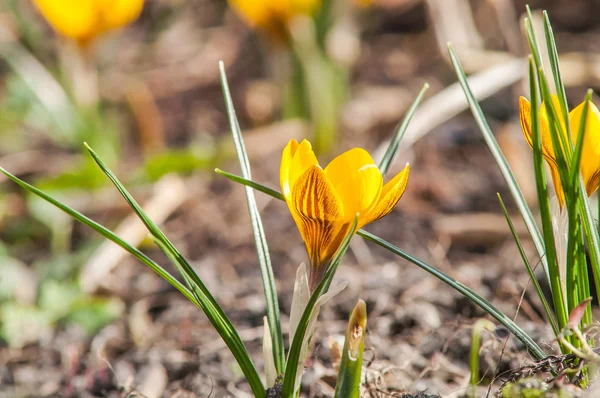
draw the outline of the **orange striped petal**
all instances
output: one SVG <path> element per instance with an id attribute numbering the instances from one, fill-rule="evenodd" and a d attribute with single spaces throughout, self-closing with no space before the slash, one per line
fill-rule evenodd
<path id="1" fill-rule="evenodd" d="M 590 102 L 587 115 L 581 162 L 580 167 L 588 196 L 592 195 L 598 187 L 600 172 L 600 112 L 596 106 Z M 569 115 L 571 127 L 575 143 L 576 142 L 583 113 L 585 101 L 571 111 Z"/>
<path id="2" fill-rule="evenodd" d="M 560 207 L 564 207 L 565 200 L 564 196 L 564 192 L 560 178 L 560 173 L 559 175 L 558 167 L 553 163 L 548 163 L 553 183 L 555 191 Z"/>
<path id="3" fill-rule="evenodd" d="M 311 287 L 314 279 L 320 276 L 339 247 L 350 227 L 348 223 L 344 222 L 344 213 L 341 202 L 332 185 L 326 177 L 323 170 L 318 165 L 312 165 L 295 183 L 292 193 L 292 202 L 288 204 L 296 222 L 306 246 L 311 263 Z"/>
<path id="4" fill-rule="evenodd" d="M 289 187 L 293 190 L 297 180 L 302 175 L 312 166 L 319 165 L 318 161 L 313 151 L 311 143 L 304 139 L 297 147 L 295 151 L 293 152 L 291 161 L 289 167 Z"/>
<path id="5" fill-rule="evenodd" d="M 357 213 L 364 215 L 371 211 L 376 204 L 382 191 L 383 179 L 380 171 L 367 151 L 360 148 L 354 148 L 334 158 L 324 170 L 326 176 L 333 186 L 343 204 L 344 212 L 348 218 L 346 221 L 350 223 Z"/>
<path id="6" fill-rule="evenodd" d="M 299 145 L 295 139 L 293 139 L 288 142 L 282 153 L 280 168 L 280 183 L 282 192 L 287 201 L 290 198 L 292 185 L 290 184 L 289 177 L 292 160 L 295 153 Z"/>
<path id="7" fill-rule="evenodd" d="M 359 219 L 359 228 L 369 223 L 379 219 L 385 216 L 391 212 L 402 196 L 406 188 L 408 181 L 410 170 L 410 166 L 408 163 L 403 170 L 397 174 L 394 178 L 384 185 L 378 202 L 371 212 L 370 212 L 363 218 Z"/>

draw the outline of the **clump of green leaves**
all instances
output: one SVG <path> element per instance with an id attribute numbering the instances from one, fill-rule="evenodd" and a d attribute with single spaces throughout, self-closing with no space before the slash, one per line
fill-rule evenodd
<path id="1" fill-rule="evenodd" d="M 589 195 L 595 190 L 584 184 L 581 169 L 584 160 L 587 164 L 597 161 L 599 168 L 600 160 L 591 158 L 590 142 L 584 138 L 589 134 L 600 135 L 595 123 L 587 124 L 592 108 L 597 109 L 591 102 L 592 90 L 588 91 L 583 103 L 581 114 L 575 117 L 569 115 L 565 88 L 560 72 L 558 52 L 548 14 L 543 12 L 544 41 L 549 57 L 545 66 L 541 55 L 542 51 L 532 25 L 532 13 L 528 7 L 528 15 L 525 19 L 526 32 L 532 53 L 529 58 L 530 109 L 526 100 L 521 99 L 521 121 L 526 137 L 530 134 L 533 151 L 532 164 L 534 168 L 542 230 L 540 230 L 508 164 L 478 104 L 471 93 L 466 76 L 451 46 L 449 48 L 452 62 L 476 120 L 517 204 L 535 246 L 550 286 L 552 301 L 548 304 L 501 199 L 500 201 L 510 228 L 548 319 L 563 353 L 580 353 L 583 360 L 594 345 L 593 339 L 588 339 L 584 333 L 593 321 L 589 304 L 593 282 L 600 293 L 600 243 L 597 226 L 593 220 Z M 544 166 L 544 159 L 549 163 L 558 200 L 547 187 L 548 178 Z M 584 365 L 582 371 L 585 376 L 588 369 Z M 588 274 L 588 259 L 592 275 Z M 543 69 L 549 65 L 550 73 Z"/>

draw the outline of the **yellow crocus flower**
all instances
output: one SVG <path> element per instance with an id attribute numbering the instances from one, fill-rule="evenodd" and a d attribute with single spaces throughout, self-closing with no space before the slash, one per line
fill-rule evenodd
<path id="1" fill-rule="evenodd" d="M 295 140 L 291 140 L 283 151 L 280 172 L 280 182 L 283 195 L 305 243 L 310 260 L 309 283 L 312 290 L 319 283 L 327 266 L 335 254 L 344 238 L 348 234 L 357 214 L 359 228 L 388 214 L 400 199 L 407 185 L 410 168 L 408 165 L 384 186 L 382 174 L 367 151 L 360 148 L 354 148 L 338 156 L 329 163 L 325 169 L 321 168 L 310 143 L 306 139 L 299 143 Z"/>
<path id="2" fill-rule="evenodd" d="M 321 0 L 228 0 L 231 6 L 249 26 L 265 32 L 272 38 L 280 40 L 285 38 L 287 34 L 288 24 L 294 17 L 301 15 L 311 15 L 321 4 Z"/>
<path id="3" fill-rule="evenodd" d="M 101 34 L 124 26 L 134 21 L 140 14 L 145 0 L 32 0 L 38 9 L 55 31 L 64 36 L 73 39 L 83 46 L 88 44 Z"/>
<path id="4" fill-rule="evenodd" d="M 590 102 L 587 115 L 580 168 L 588 196 L 592 195 L 598 188 L 600 175 L 600 112 L 596 106 Z M 542 153 L 550 169 L 557 197 L 561 207 L 564 207 L 564 194 L 559 175 L 558 167 L 552 141 L 546 107 L 543 103 L 539 112 L 542 144 Z M 520 109 L 520 119 L 522 130 L 527 141 L 532 147 L 531 114 L 531 106 L 529 101 L 521 96 L 519 101 Z M 574 142 L 576 142 L 583 113 L 585 101 L 569 112 L 569 121 Z M 563 121 L 557 97 L 553 96 L 554 107 Z M 563 124 L 562 133 L 567 134 Z"/>

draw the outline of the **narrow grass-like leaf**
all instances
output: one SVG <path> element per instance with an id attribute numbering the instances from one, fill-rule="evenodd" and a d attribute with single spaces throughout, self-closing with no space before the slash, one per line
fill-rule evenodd
<path id="1" fill-rule="evenodd" d="M 531 121 L 533 156 L 535 178 L 538 197 L 538 202 L 542 224 L 544 243 L 547 249 L 546 254 L 546 258 L 548 266 L 548 278 L 549 278 L 555 313 L 557 317 L 559 331 L 563 328 L 567 319 L 567 313 L 564 302 L 560 279 L 559 265 L 557 257 L 555 241 L 552 225 L 552 216 L 550 205 L 542 151 L 542 141 L 540 125 L 537 79 L 533 60 L 530 57 L 529 64 L 530 96 L 531 96 Z"/>
<path id="2" fill-rule="evenodd" d="M 370 233 L 360 229 L 357 234 L 418 266 L 428 272 L 459 292 L 478 306 L 504 326 L 519 340 L 520 340 L 536 359 L 542 359 L 547 356 L 542 349 L 511 319 L 474 291 L 460 282 L 452 278 L 436 268 L 418 259 L 407 253 L 390 243 Z"/>
<path id="3" fill-rule="evenodd" d="M 503 201 L 499 193 L 497 195 L 506 220 L 521 257 L 530 277 L 530 279 L 543 306 L 547 318 L 550 323 L 556 337 L 561 332 L 558 326 L 554 315 L 538 281 L 533 268 L 530 263 L 524 250 L 519 237 L 510 217 Z"/>
<path id="4" fill-rule="evenodd" d="M 457 281 L 436 268 L 410 255 L 388 242 L 372 234 L 361 229 L 357 231 L 357 235 L 361 236 L 366 239 L 411 262 L 434 276 L 460 293 L 489 314 L 508 329 L 517 339 L 521 341 L 534 356 L 538 359 L 542 359 L 546 356 L 542 349 L 513 321 L 503 313 L 471 289 L 463 284 Z M 220 174 L 238 183 L 249 186 L 257 190 L 280 200 L 284 200 L 282 194 L 261 184 L 218 170 Z"/>
<path id="5" fill-rule="evenodd" d="M 568 117 L 568 108 L 564 91 L 564 86 L 561 79 L 558 61 L 558 55 L 551 28 L 547 19 L 547 15 L 545 15 L 544 22 L 544 29 L 549 57 L 554 80 L 562 113 L 564 126 L 567 130 L 566 134 L 560 134 L 552 139 L 554 148 L 561 148 L 564 156 L 570 156 L 571 146 L 569 144 L 571 135 Z M 526 33 L 533 56 L 534 63 L 538 71 L 539 87 L 542 93 L 542 98 L 546 103 L 553 104 L 550 95 L 551 91 L 545 78 L 544 67 L 540 49 L 533 25 L 533 16 L 530 8 L 527 4 L 527 12 L 528 16 L 525 20 Z M 547 107 L 549 122 L 551 129 L 562 130 L 562 125 L 553 106 Z M 560 142 L 560 146 L 553 143 L 557 136 Z M 559 164 L 560 172 L 566 170 Z"/>
<path id="6" fill-rule="evenodd" d="M 585 300 L 591 298 L 591 284 L 589 276 L 587 260 L 585 250 L 585 239 L 581 220 L 578 216 L 577 223 L 577 232 L 576 263 L 578 267 L 577 281 L 578 289 L 577 303 L 580 304 Z M 581 327 L 584 328 L 592 324 L 592 310 L 590 306 L 586 306 L 585 309 Z"/>
<path id="7" fill-rule="evenodd" d="M 589 249 L 590 261 L 594 278 L 594 282 L 596 287 L 596 293 L 599 298 L 600 296 L 600 232 L 595 226 L 595 221 L 592 214 L 590 202 L 587 196 L 583 181 L 580 180 L 580 195 L 586 195 L 585 199 L 579 201 L 580 207 L 581 205 L 582 220 L 584 231 Z"/>
<path id="8" fill-rule="evenodd" d="M 263 225 L 253 191 L 250 187 L 245 187 L 247 201 L 262 278 L 267 312 L 267 319 L 271 335 L 275 367 L 278 375 L 283 374 L 285 367 L 285 357 L 283 337 L 281 329 L 279 305 L 270 255 Z M 251 180 L 251 170 L 241 131 L 231 96 L 223 63 L 222 60 L 219 65 L 222 86 L 231 130 L 242 173 L 245 178 Z"/>
<path id="9" fill-rule="evenodd" d="M 544 13 L 544 34 L 553 78 L 559 104 L 559 110 L 555 107 L 548 82 L 542 68 L 541 59 L 535 58 L 537 69 L 537 79 L 540 87 L 535 88 L 533 82 L 531 91 L 540 91 L 543 99 L 550 130 L 550 137 L 560 181 L 560 187 L 554 187 L 558 190 L 562 190 L 566 207 L 568 223 L 567 235 L 566 264 L 560 264 L 565 260 L 561 252 L 561 258 L 557 258 L 557 265 L 560 269 L 554 271 L 566 278 L 566 289 L 561 291 L 559 300 L 559 289 L 565 287 L 559 282 L 552 286 L 554 301 L 560 327 L 564 327 L 569 313 L 580 301 L 581 283 L 580 266 L 578 262 L 579 233 L 578 200 L 578 186 L 573 183 L 572 175 L 569 171 L 573 172 L 573 145 L 566 96 L 558 62 L 558 53 L 547 13 Z M 532 52 L 540 52 L 533 28 L 530 23 L 527 32 Z M 546 247 L 550 256 L 552 249 L 549 240 L 550 236 L 545 231 Z M 542 143 L 537 143 L 537 147 L 541 149 Z M 563 239 L 562 235 L 554 239 Z M 556 279 L 556 275 L 552 275 L 551 279 Z M 566 299 L 566 309 L 564 304 Z"/>
<path id="10" fill-rule="evenodd" d="M 352 312 L 350 318 L 346 332 L 341 360 L 339 369 L 334 398 L 360 398 L 360 387 L 362 367 L 362 362 L 366 332 L 367 317 L 366 306 L 364 300 L 359 300 Z"/>
<path id="11" fill-rule="evenodd" d="M 555 44 L 553 39 L 551 27 L 545 23 L 544 28 L 553 76 L 556 88 L 559 93 L 562 91 L 563 95 L 557 96 L 560 104 L 563 119 L 561 122 L 552 100 L 550 87 L 545 76 L 541 54 L 537 38 L 532 24 L 533 18 L 530 7 L 527 6 L 528 18 L 525 19 L 526 33 L 533 56 L 534 63 L 538 71 L 537 75 L 541 96 L 546 105 L 548 120 L 551 131 L 551 136 L 556 158 L 561 176 L 561 181 L 564 182 L 563 176 L 567 169 L 562 163 L 566 159 L 570 159 L 571 149 L 571 141 L 570 127 L 568 117 L 568 108 L 558 64 L 558 55 Z M 563 128 L 566 128 L 565 134 L 556 134 L 561 132 Z M 547 42 L 549 38 L 552 42 Z M 554 141 L 558 139 L 558 143 Z"/>
<path id="12" fill-rule="evenodd" d="M 567 130 L 567 137 L 572 138 L 572 134 L 569 119 L 568 105 L 565 88 L 562 79 L 560 71 L 558 52 L 554 37 L 553 31 L 547 11 L 543 11 L 544 28 L 546 43 L 548 51 L 550 64 L 557 94 L 561 108 L 561 112 L 563 116 L 565 125 Z"/>
<path id="13" fill-rule="evenodd" d="M 186 278 L 190 283 L 205 314 L 222 338 L 237 361 L 250 385 L 255 397 L 261 398 L 265 396 L 265 389 L 244 344 L 235 328 L 215 299 L 188 262 L 159 228 L 147 215 L 110 169 L 104 163 L 94 151 L 86 143 L 86 148 L 97 164 L 112 182 L 153 236 L 161 242 L 161 246 L 170 253 L 169 257 L 176 261 L 176 266 L 181 267 Z"/>
<path id="14" fill-rule="evenodd" d="M 283 381 L 283 389 L 282 398 L 292 398 L 296 395 L 295 386 L 297 371 L 297 364 L 299 364 L 302 347 L 310 320 L 312 316 L 314 308 L 320 296 L 326 291 L 332 280 L 349 246 L 351 240 L 356 230 L 358 219 L 356 216 L 349 232 L 344 239 L 326 271 L 325 272 L 321 281 L 317 286 L 311 296 L 298 325 L 288 354 L 288 360 L 286 370 Z"/>
<path id="15" fill-rule="evenodd" d="M 198 306 L 200 306 L 200 304 L 189 290 L 169 273 L 139 250 L 116 235 L 111 231 L 102 225 L 96 222 L 74 209 L 66 205 L 44 192 L 20 179 L 4 169 L 0 167 L 0 171 L 20 186 L 34 194 L 61 210 L 83 224 L 91 228 L 101 235 L 119 246 L 134 256 L 141 262 L 149 267 L 161 277 L 171 284 L 175 288 L 182 293 L 185 297 Z"/>
<path id="16" fill-rule="evenodd" d="M 570 164 L 572 153 L 572 144 L 569 138 L 564 131 L 564 126 L 560 123 L 560 118 L 553 102 L 549 84 L 545 76 L 538 67 L 538 71 L 537 75 L 539 84 L 538 88 L 540 91 L 547 117 L 551 141 L 553 148 L 555 161 L 556 161 L 562 187 L 565 192 L 565 197 L 569 196 L 570 190 L 568 175 L 568 165 Z"/>
<path id="17" fill-rule="evenodd" d="M 474 117 L 479 127 L 490 150 L 496 161 L 521 214 L 538 253 L 542 261 L 546 275 L 549 275 L 548 270 L 548 265 L 545 259 L 545 249 L 543 239 L 535 220 L 518 185 L 517 181 L 492 132 L 481 109 L 468 84 L 467 78 L 461 65 L 451 45 L 448 45 L 451 61 L 458 79 L 465 94 Z"/>
<path id="18" fill-rule="evenodd" d="M 187 275 L 185 271 L 181 266 L 173 254 L 164 243 L 164 242 L 160 240 L 153 236 L 152 239 L 156 245 L 160 248 L 167 257 L 176 267 L 182 276 L 188 288 L 192 293 L 198 303 L 202 303 L 201 295 L 191 279 Z M 202 308 L 202 306 L 199 307 Z"/>
<path id="19" fill-rule="evenodd" d="M 429 84 L 425 83 L 400 123 L 380 163 L 379 168 L 383 176 L 385 176 L 396 154 L 402 139 L 403 138 L 415 112 L 429 87 Z"/>
<path id="20" fill-rule="evenodd" d="M 244 185 L 282 201 L 285 201 L 283 194 L 273 189 L 251 180 L 246 179 L 240 176 L 224 171 L 217 168 L 215 172 L 237 183 Z"/>
<path id="21" fill-rule="evenodd" d="M 530 6 L 526 5 L 527 16 L 524 21 L 525 25 L 526 34 L 532 53 L 535 63 L 538 67 L 543 69 L 543 63 L 539 46 L 538 42 L 533 25 L 533 17 Z"/>
<path id="22" fill-rule="evenodd" d="M 557 263 L 563 273 L 561 277 L 566 275 L 566 289 L 561 291 L 560 301 L 556 289 L 561 285 L 553 286 L 553 297 L 559 325 L 562 329 L 568 317 L 568 312 L 577 305 L 576 275 L 577 271 L 576 258 L 576 250 L 577 240 L 576 236 L 577 224 L 577 198 L 569 179 L 569 166 L 572 155 L 572 142 L 567 136 L 558 113 L 561 109 L 556 109 L 547 79 L 539 67 L 537 76 L 542 97 L 547 116 L 554 156 L 559 176 L 561 188 L 554 187 L 562 190 L 565 202 L 563 211 L 567 211 L 568 222 L 567 235 L 566 264 L 561 264 L 562 258 L 557 258 Z M 550 236 L 545 233 L 547 253 L 548 259 L 551 254 L 552 249 L 556 247 L 547 243 Z M 566 308 L 557 308 L 557 305 L 562 305 L 566 301 Z M 578 344 L 576 340 L 569 338 L 571 342 Z M 563 238 L 556 236 L 554 240 Z M 542 139 L 540 134 L 540 149 Z"/>
<path id="23" fill-rule="evenodd" d="M 585 239 L 583 231 L 580 230 L 578 243 L 579 245 L 577 253 L 578 255 L 578 263 L 580 268 L 579 287 L 580 294 L 579 299 L 579 303 L 591 298 L 591 286 L 588 269 L 586 252 L 585 251 Z M 586 306 L 585 312 L 583 318 L 582 328 L 586 328 L 592 324 L 593 320 L 591 306 Z M 580 223 L 580 229 L 582 228 Z"/>

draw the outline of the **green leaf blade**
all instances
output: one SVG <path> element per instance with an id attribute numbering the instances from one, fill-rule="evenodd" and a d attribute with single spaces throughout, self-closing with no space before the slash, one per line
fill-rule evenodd
<path id="1" fill-rule="evenodd" d="M 245 346 L 237 331 L 223 310 L 188 262 L 161 230 L 147 215 L 141 207 L 116 176 L 104 163 L 91 147 L 86 144 L 86 148 L 101 169 L 105 173 L 152 235 L 161 243 L 160 247 L 167 251 L 169 258 L 175 261 L 177 268 L 181 270 L 182 274 L 201 306 L 208 319 L 215 328 L 237 361 L 250 385 L 255 396 L 261 398 L 265 396 L 265 389 Z"/>
<path id="2" fill-rule="evenodd" d="M 555 336 L 559 335 L 560 331 L 554 315 L 538 281 L 533 268 L 528 259 L 517 232 L 514 226 L 503 201 L 499 193 L 498 198 L 506 220 L 522 260 L 526 267 L 532 283 L 534 287 L 546 314 L 546 316 L 552 327 Z"/>
<path id="3" fill-rule="evenodd" d="M 169 273 L 139 250 L 123 240 L 105 227 L 42 191 L 20 179 L 4 169 L 0 167 L 0 171 L 13 181 L 23 188 L 36 195 L 53 205 L 83 224 L 91 228 L 101 235 L 119 246 L 131 254 L 154 271 L 184 295 L 184 296 L 197 305 L 199 305 L 191 292 Z"/>
<path id="4" fill-rule="evenodd" d="M 547 276 L 548 274 L 548 266 L 545 259 L 545 251 L 544 242 L 535 220 L 511 169 L 498 144 L 493 133 L 490 128 L 480 107 L 469 87 L 466 75 L 451 45 L 449 45 L 449 51 L 452 64 L 458 79 L 462 87 L 474 117 L 480 129 L 489 148 L 497 163 L 521 214 L 544 266 Z"/>
<path id="5" fill-rule="evenodd" d="M 261 273 L 266 304 L 268 323 L 272 341 L 274 361 L 277 373 L 282 375 L 285 370 L 285 353 L 281 328 L 279 304 L 277 294 L 274 275 L 265 233 L 253 190 L 249 187 L 245 187 L 246 196 Z M 221 81 L 231 130 L 243 177 L 251 180 L 251 169 L 238 120 L 235 111 L 228 84 L 223 62 L 219 62 Z"/>
<path id="6" fill-rule="evenodd" d="M 414 264 L 426 271 L 457 291 L 477 305 L 504 326 L 519 340 L 524 344 L 527 348 L 538 360 L 546 357 L 546 355 L 540 347 L 511 319 L 474 291 L 460 282 L 452 278 L 436 268 L 414 257 L 388 242 L 370 233 L 360 229 L 357 234 Z"/>
<path id="7" fill-rule="evenodd" d="M 542 150 L 542 141 L 540 124 L 538 88 L 537 84 L 536 71 L 533 60 L 530 59 L 529 66 L 530 93 L 531 99 L 531 119 L 530 123 L 532 132 L 533 160 L 537 194 L 542 224 L 544 244 L 546 251 L 546 258 L 548 266 L 548 274 L 554 307 L 557 318 L 559 331 L 566 323 L 568 318 L 560 280 L 559 266 L 552 224 L 552 215 L 550 204 Z"/>

